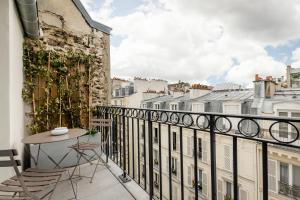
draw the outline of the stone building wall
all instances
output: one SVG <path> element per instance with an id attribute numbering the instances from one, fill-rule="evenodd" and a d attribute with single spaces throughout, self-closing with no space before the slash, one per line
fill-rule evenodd
<path id="1" fill-rule="evenodd" d="M 102 105 L 106 105 L 110 103 L 111 94 L 110 89 L 110 38 L 109 34 L 105 33 L 90 26 L 89 25 L 81 13 L 75 5 L 72 0 L 38 0 L 38 11 L 41 34 L 40 40 L 50 49 L 58 51 L 64 51 L 80 49 L 86 53 L 94 53 L 97 57 L 97 66 L 92 75 L 93 78 L 91 86 L 91 106 Z"/>

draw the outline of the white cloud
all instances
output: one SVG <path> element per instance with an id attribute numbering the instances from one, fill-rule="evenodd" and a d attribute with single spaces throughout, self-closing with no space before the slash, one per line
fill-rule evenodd
<path id="1" fill-rule="evenodd" d="M 274 60 L 272 57 L 268 56 L 264 48 L 265 44 L 278 45 L 300 36 L 299 6 L 298 0 L 288 0 L 279 2 L 274 0 L 255 0 L 251 1 L 229 0 L 195 0 L 185 1 L 173 0 L 143 1 L 142 5 L 129 15 L 123 16 L 111 16 L 113 9 L 112 0 L 107 0 L 97 11 L 89 9 L 93 18 L 107 24 L 113 28 L 112 34 L 123 38 L 119 46 L 112 46 L 111 53 L 112 74 L 119 76 L 137 76 L 162 78 L 170 80 L 196 80 L 203 81 L 213 76 L 218 76 L 228 81 L 232 81 L 246 85 L 252 82 L 254 74 L 279 76 L 284 75 L 285 64 Z M 238 62 L 234 64 L 233 59 Z"/>

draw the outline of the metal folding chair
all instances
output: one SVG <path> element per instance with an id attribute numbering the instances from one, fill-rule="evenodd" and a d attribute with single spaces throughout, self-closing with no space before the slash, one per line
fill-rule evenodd
<path id="1" fill-rule="evenodd" d="M 14 149 L 10 149 L 6 150 L 0 150 L 0 158 L 9 158 L 9 160 L 0 160 L 0 167 L 13 167 L 16 174 L 17 175 L 5 181 L 0 184 L 0 200 L 4 199 L 7 200 L 29 200 L 27 199 L 35 200 L 39 200 L 44 199 L 48 197 L 49 200 L 51 199 L 53 194 L 62 175 L 66 171 L 63 169 L 45 170 L 34 168 L 27 169 L 26 171 L 22 172 L 19 171 L 18 166 L 21 166 L 21 162 L 19 160 L 15 160 L 15 156 L 17 155 L 17 151 Z"/>
<path id="2" fill-rule="evenodd" d="M 91 184 L 94 178 L 98 165 L 103 164 L 105 164 L 101 156 L 102 156 L 103 151 L 108 143 L 109 136 L 107 132 L 106 133 L 106 128 L 111 127 L 112 121 L 111 119 L 91 119 L 90 124 L 90 128 L 93 128 L 97 130 L 101 134 L 99 143 L 94 143 L 89 140 L 85 142 L 78 142 L 78 143 L 71 146 L 70 148 L 74 149 L 78 154 L 79 156 L 77 163 L 72 173 L 71 177 L 73 176 L 76 170 L 79 166 L 81 158 L 85 160 L 92 165 L 93 164 L 92 162 L 93 158 L 97 157 L 97 162 L 94 169 L 91 177 L 86 177 L 91 179 L 90 182 Z M 89 156 L 86 152 L 86 151 L 90 151 L 94 154 L 93 156 Z M 101 149 L 98 152 L 97 149 Z"/>

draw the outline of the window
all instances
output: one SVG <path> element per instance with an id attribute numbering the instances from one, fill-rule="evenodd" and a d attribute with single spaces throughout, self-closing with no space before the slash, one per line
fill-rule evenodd
<path id="1" fill-rule="evenodd" d="M 292 126 L 286 123 L 279 123 L 278 137 L 279 137 L 284 140 L 289 141 L 294 140 L 297 136 L 297 130 Z M 285 111 L 281 111 L 277 114 L 281 117 L 300 117 L 300 112 L 293 112 Z M 298 130 L 300 130 L 300 123 L 293 123 Z"/>
<path id="2" fill-rule="evenodd" d="M 227 197 L 231 198 L 232 196 L 233 191 L 232 190 L 232 183 L 227 181 L 225 181 L 226 192 L 225 197 L 229 198 Z"/>
<path id="3" fill-rule="evenodd" d="M 158 165 L 159 164 L 158 157 L 158 151 L 156 150 L 154 150 L 154 165 Z"/>
<path id="4" fill-rule="evenodd" d="M 288 124 L 286 123 L 279 123 L 279 137 L 284 138 L 288 138 Z M 282 117 L 287 117 L 288 115 L 288 113 L 286 112 L 279 112 L 279 116 Z"/>
<path id="5" fill-rule="evenodd" d="M 158 189 L 159 187 L 159 177 L 158 173 L 154 173 L 154 187 Z"/>
<path id="6" fill-rule="evenodd" d="M 202 139 L 200 138 L 198 138 L 198 155 L 199 159 L 203 160 L 202 159 Z"/>
<path id="7" fill-rule="evenodd" d="M 202 171 L 200 168 L 198 171 L 198 189 L 202 194 L 202 187 L 203 183 L 202 185 L 203 181 Z"/>
<path id="8" fill-rule="evenodd" d="M 172 137 L 173 135 L 172 139 L 173 139 L 172 147 L 173 145 L 173 150 L 176 150 L 177 148 L 177 137 L 176 139 L 177 133 L 175 132 L 173 132 Z"/>
<path id="9" fill-rule="evenodd" d="M 173 157 L 172 156 L 171 163 L 171 168 L 172 166 L 171 170 L 172 168 L 172 173 L 176 175 L 177 175 L 177 159 Z"/>
<path id="10" fill-rule="evenodd" d="M 224 145 L 224 168 L 227 170 L 231 170 L 231 150 L 230 146 Z"/>
<path id="11" fill-rule="evenodd" d="M 160 109 L 160 104 L 159 103 L 155 103 L 154 106 L 155 109 Z"/>
<path id="12" fill-rule="evenodd" d="M 154 143 L 158 143 L 158 128 L 154 128 Z"/>
<path id="13" fill-rule="evenodd" d="M 146 103 L 143 103 L 142 105 L 142 109 L 143 107 L 144 109 L 148 107 L 147 106 Z"/>
<path id="14" fill-rule="evenodd" d="M 280 182 L 284 183 L 289 184 L 289 168 L 288 164 L 281 162 L 280 163 Z"/>
<path id="15" fill-rule="evenodd" d="M 300 197 L 299 191 L 300 181 L 300 166 L 293 165 L 288 163 L 281 162 L 280 161 L 278 165 L 279 167 L 279 183 L 278 192 L 283 195 L 288 196 L 292 195 L 292 196 L 296 197 Z"/>
<path id="16" fill-rule="evenodd" d="M 170 110 L 174 111 L 178 110 L 178 104 L 173 104 L 175 103 L 171 104 L 170 105 Z"/>

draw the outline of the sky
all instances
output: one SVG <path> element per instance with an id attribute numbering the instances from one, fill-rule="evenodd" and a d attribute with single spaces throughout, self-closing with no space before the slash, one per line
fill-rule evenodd
<path id="1" fill-rule="evenodd" d="M 140 77 L 165 79 L 171 82 L 182 81 L 214 85 L 226 82 L 231 82 L 243 85 L 247 87 L 251 85 L 255 75 L 279 77 L 284 76 L 287 64 L 300 68 L 300 0 L 294 0 L 208 0 L 90 0 L 81 0 L 87 10 L 93 19 L 112 28 L 111 39 L 111 70 L 112 76 L 127 78 Z"/>

